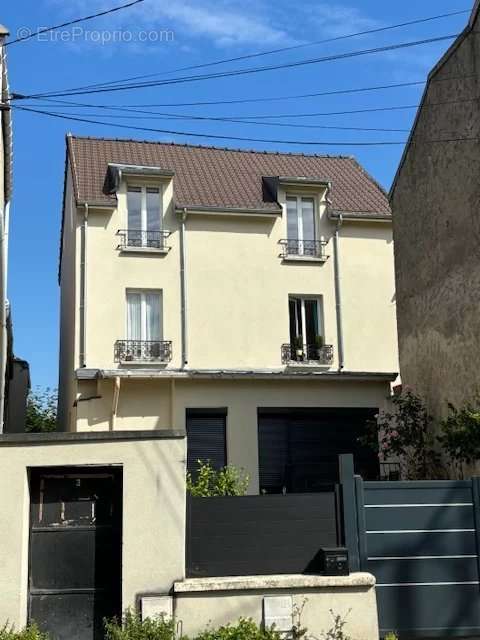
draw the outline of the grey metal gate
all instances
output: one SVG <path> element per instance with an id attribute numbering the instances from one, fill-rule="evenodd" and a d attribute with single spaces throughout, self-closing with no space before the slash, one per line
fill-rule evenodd
<path id="1" fill-rule="evenodd" d="M 102 618 L 119 614 L 121 610 L 121 518 L 122 500 L 121 471 L 110 468 L 97 469 L 87 468 L 52 468 L 32 471 L 30 479 L 31 507 L 31 521 L 29 559 L 29 619 L 37 622 L 41 629 L 49 633 L 52 640 L 95 640 L 103 638 Z"/>
<path id="2" fill-rule="evenodd" d="M 480 512 L 480 479 L 452 481 L 366 482 L 354 475 L 351 461 L 347 455 L 341 462 L 345 517 L 345 534 L 351 557 L 352 569 L 368 571 L 377 578 L 377 598 L 381 635 L 393 629 L 402 637 L 472 636 L 480 634 L 480 575 L 479 554 Z"/>

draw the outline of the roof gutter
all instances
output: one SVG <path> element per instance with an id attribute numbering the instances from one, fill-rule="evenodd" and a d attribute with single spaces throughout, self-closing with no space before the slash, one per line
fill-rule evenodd
<path id="1" fill-rule="evenodd" d="M 253 370 L 191 369 L 161 369 L 157 368 L 149 369 L 127 369 L 76 369 L 76 377 L 80 380 L 92 380 L 121 378 L 144 379 L 184 379 L 188 380 L 197 379 L 240 379 L 253 380 L 257 379 L 274 380 L 328 380 L 339 381 L 343 380 L 373 382 L 393 382 L 398 376 L 398 372 L 366 372 L 344 371 L 302 371 L 294 372 L 283 369 L 276 370 L 262 369 Z"/>
<path id="2" fill-rule="evenodd" d="M 233 207 L 200 206 L 183 206 L 177 205 L 175 208 L 178 213 L 199 214 L 207 215 L 242 216 L 246 215 L 254 217 L 269 217 L 282 215 L 282 207 L 271 209 Z"/>
<path id="3" fill-rule="evenodd" d="M 389 214 L 374 213 L 366 212 L 352 212 L 334 211 L 330 211 L 328 215 L 329 219 L 334 220 L 340 220 L 340 219 L 344 222 L 363 222 L 361 221 L 370 222 L 392 222 L 392 216 Z"/>

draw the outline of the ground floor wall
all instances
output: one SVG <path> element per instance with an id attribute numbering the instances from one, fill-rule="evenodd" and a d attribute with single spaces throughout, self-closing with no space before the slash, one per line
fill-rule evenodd
<path id="1" fill-rule="evenodd" d="M 258 434 L 258 410 L 263 408 L 318 408 L 327 407 L 350 408 L 384 408 L 391 388 L 387 382 L 308 380 L 259 380 L 219 379 L 177 380 L 125 379 L 121 379 L 115 418 L 112 417 L 115 388 L 114 380 L 78 381 L 77 430 L 83 432 L 98 430 L 164 429 L 168 428 L 185 429 L 187 409 L 216 408 L 226 408 L 226 446 L 228 463 L 244 469 L 250 478 L 249 493 L 259 493 Z"/>
<path id="2" fill-rule="evenodd" d="M 375 579 L 368 573 L 357 573 L 343 577 L 303 576 L 258 576 L 242 579 L 228 579 L 190 580 L 174 585 L 174 614 L 183 631 L 188 635 L 193 636 L 211 625 L 218 626 L 237 621 L 240 617 L 251 618 L 259 624 L 270 625 L 273 621 L 278 629 L 286 632 L 290 631 L 293 625 L 308 630 L 307 637 L 322 638 L 334 625 L 334 616 L 339 616 L 345 623 L 345 633 L 356 640 L 378 640 L 378 623 L 375 590 Z M 195 591 L 197 582 L 205 584 L 205 590 Z M 228 585 L 229 590 L 222 590 L 222 584 Z M 215 590 L 207 590 L 212 588 L 207 583 L 213 585 Z"/>
<path id="3" fill-rule="evenodd" d="M 122 567 L 122 607 L 136 606 L 141 595 L 151 592 L 169 592 L 174 581 L 183 579 L 185 573 L 185 439 L 182 434 L 165 431 L 161 433 L 111 434 L 39 434 L 24 436 L 4 436 L 0 438 L 0 614 L 0 629 L 5 620 L 17 626 L 25 625 L 27 618 L 29 559 L 29 474 L 36 468 L 75 466 L 98 467 L 115 466 L 123 470 Z"/>

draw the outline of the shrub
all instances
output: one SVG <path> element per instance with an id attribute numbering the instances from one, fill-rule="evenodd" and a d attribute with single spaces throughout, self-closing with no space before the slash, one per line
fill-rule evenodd
<path id="1" fill-rule="evenodd" d="M 13 626 L 9 626 L 7 622 L 0 630 L 0 640 L 49 640 L 48 634 L 41 633 L 36 624 L 32 624 L 20 631 L 16 631 Z"/>
<path id="2" fill-rule="evenodd" d="M 282 640 L 282 635 L 273 628 L 267 629 L 263 629 L 256 624 L 253 620 L 241 618 L 236 625 L 228 624 L 215 630 L 207 629 L 195 638 L 195 640 Z"/>
<path id="3" fill-rule="evenodd" d="M 374 421 L 370 421 L 367 425 L 367 435 L 359 440 L 362 444 L 368 446 L 378 453 L 380 461 L 394 457 L 401 458 L 402 474 L 411 480 L 435 477 L 441 472 L 439 457 L 435 449 L 435 438 L 433 432 L 433 420 L 426 407 L 424 401 L 413 393 L 410 389 L 406 388 L 403 393 L 392 398 L 393 412 L 381 411 Z"/>
<path id="4" fill-rule="evenodd" d="M 468 405 L 459 410 L 455 408 L 452 404 L 449 404 L 449 415 L 441 424 L 441 433 L 438 438 L 439 442 L 450 457 L 453 463 L 456 464 L 461 475 L 463 475 L 463 464 L 473 463 L 480 458 L 480 408 Z"/>
<path id="5" fill-rule="evenodd" d="M 198 497 L 231 496 L 241 496 L 245 495 L 249 481 L 249 477 L 243 470 L 239 470 L 230 465 L 226 466 L 219 470 L 214 469 L 209 462 L 198 460 L 198 476 L 194 479 L 190 473 L 187 473 L 187 491 L 191 496 Z"/>
<path id="6" fill-rule="evenodd" d="M 163 616 L 156 618 L 147 618 L 142 621 L 140 615 L 130 610 L 126 610 L 121 621 L 115 618 L 104 621 L 105 635 L 105 640 L 176 640 L 175 625 L 174 621 Z"/>

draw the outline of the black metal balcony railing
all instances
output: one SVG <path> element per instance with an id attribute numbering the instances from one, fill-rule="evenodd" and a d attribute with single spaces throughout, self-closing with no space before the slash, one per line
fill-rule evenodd
<path id="1" fill-rule="evenodd" d="M 282 246 L 282 252 L 281 257 L 284 259 L 292 257 L 307 258 L 313 258 L 321 260 L 325 260 L 327 257 L 325 253 L 325 247 L 328 243 L 323 240 L 304 240 L 284 239 L 279 241 Z"/>
<path id="2" fill-rule="evenodd" d="M 281 348 L 282 363 L 286 364 L 291 363 L 315 363 L 323 365 L 329 365 L 333 363 L 334 350 L 332 345 L 325 345 L 321 346 L 311 345 L 303 345 L 283 344 Z"/>
<path id="3" fill-rule="evenodd" d="M 163 363 L 171 361 L 172 357 L 172 341 L 166 341 L 124 340 L 116 340 L 114 347 L 115 362 L 159 362 Z"/>
<path id="4" fill-rule="evenodd" d="M 172 232 L 165 230 L 158 231 L 136 230 L 129 229 L 127 230 L 119 230 L 117 233 L 121 238 L 119 246 L 120 249 L 129 248 L 148 248 L 162 250 L 170 250 L 166 243 L 166 240 Z"/>

